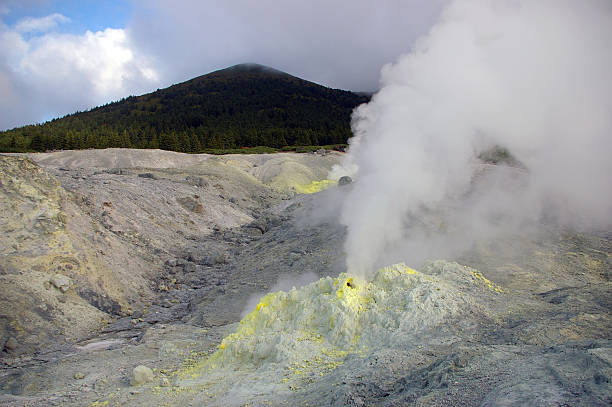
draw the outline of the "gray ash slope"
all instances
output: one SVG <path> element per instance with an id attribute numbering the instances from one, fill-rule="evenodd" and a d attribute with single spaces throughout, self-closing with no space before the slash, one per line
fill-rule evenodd
<path id="1" fill-rule="evenodd" d="M 22 195 L 40 220 L 54 227 L 43 230 L 22 222 L 21 232 L 3 239 L 3 281 L 15 284 L 2 290 L 3 301 L 32 297 L 48 310 L 34 319 L 8 302 L 2 302 L 4 346 L 0 382 L 2 404 L 14 406 L 37 405 L 176 405 L 267 404 L 272 398 L 256 388 L 245 400 L 230 392 L 220 399 L 208 400 L 199 392 L 172 393 L 174 373 L 215 351 L 222 338 L 234 330 L 250 301 L 273 289 L 279 280 L 298 281 L 329 275 L 335 276 L 345 268 L 342 247 L 345 231 L 332 204 L 351 186 L 333 189 L 312 195 L 297 195 L 256 182 L 249 176 L 273 157 L 243 157 L 232 163 L 200 157 L 201 161 L 187 163 L 180 155 L 158 167 L 162 157 L 137 162 L 141 168 L 100 159 L 99 166 L 68 165 L 65 161 L 38 156 L 43 169 L 28 160 L 2 157 L 3 163 L 13 170 L 13 186 L 19 181 L 39 186 L 36 197 L 24 187 L 12 189 L 4 205 Z M 539 236 L 514 236 L 482 245 L 454 260 L 475 268 L 503 294 L 486 287 L 472 295 L 481 307 L 469 308 L 417 338 L 412 346 L 380 348 L 366 355 L 352 354 L 322 379 L 307 379 L 272 401 L 277 405 L 418 406 L 610 405 L 612 391 L 611 238 L 550 228 Z M 137 388 L 129 386 L 130 371 L 140 363 L 156 368 L 154 381 Z M 34 253 L 35 243 L 44 247 L 51 239 L 63 242 L 68 234 L 74 253 Z M 108 283 L 95 285 L 81 276 L 121 279 L 135 290 L 118 291 Z M 58 273 L 70 276 L 72 285 L 66 292 L 43 283 Z M 45 262 L 48 256 L 78 259 L 79 270 L 57 269 L 57 262 Z M 304 156 L 310 166 L 329 167 L 340 158 Z M 51 332 L 35 347 L 31 332 Z M 1 225 L 7 231 L 16 230 L 16 218 Z M 31 263 L 17 263 L 25 257 L 19 250 L 35 255 Z M 87 253 L 87 238 L 98 252 L 99 258 Z M 80 320 L 69 312 L 66 303 L 81 310 Z M 125 157 L 128 151 L 113 151 L 113 159 Z M 15 320 L 23 325 L 24 331 L 14 330 Z M 47 215 L 41 218 L 40 207 L 47 207 Z M 68 220 L 56 215 L 61 212 L 69 213 Z"/>

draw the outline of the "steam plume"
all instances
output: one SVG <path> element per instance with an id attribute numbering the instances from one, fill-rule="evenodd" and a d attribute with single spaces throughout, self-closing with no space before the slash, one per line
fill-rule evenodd
<path id="1" fill-rule="evenodd" d="M 607 226 L 612 219 L 612 80 L 612 3 L 605 0 L 457 0 L 451 2 L 429 33 L 414 44 L 413 51 L 382 69 L 381 88 L 369 104 L 360 106 L 353 114 L 354 137 L 343 168 L 336 168 L 331 176 L 349 174 L 357 179 L 343 206 L 342 222 L 348 227 L 346 246 L 348 271 L 367 274 L 382 262 L 419 259 L 436 251 L 461 248 L 480 236 L 488 236 L 499 229 L 520 228 L 546 215 L 574 226 Z M 506 147 L 524 166 L 525 170 L 496 167 L 486 172 L 475 187 L 474 178 L 478 153 L 494 145 Z"/>

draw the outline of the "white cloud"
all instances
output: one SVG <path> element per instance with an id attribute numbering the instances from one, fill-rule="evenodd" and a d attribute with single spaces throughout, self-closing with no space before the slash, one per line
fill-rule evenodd
<path id="1" fill-rule="evenodd" d="M 82 35 L 50 33 L 27 37 L 17 30 L 0 24 L 0 90 L 4 91 L 0 104 L 4 113 L 0 118 L 0 128 L 7 128 L 39 121 L 90 108 L 132 94 L 144 93 L 155 87 L 160 79 L 150 60 L 136 51 L 126 30 L 109 28 L 98 32 L 88 31 Z"/>
<path id="2" fill-rule="evenodd" d="M 237 63 L 254 62 L 270 66 L 309 80 L 329 86 L 355 90 L 374 90 L 378 88 L 378 74 L 382 66 L 409 50 L 415 38 L 427 31 L 436 18 L 445 0 L 383 0 L 379 1 L 329 0 L 261 0 L 256 2 L 249 0 L 215 1 L 207 0 L 185 0 L 177 3 L 160 0 L 140 1 L 131 28 L 139 48 L 157 57 L 159 67 L 169 81 L 180 81 Z"/>
<path id="3" fill-rule="evenodd" d="M 32 47 L 23 57 L 20 64 L 22 72 L 36 78 L 43 83 L 50 83 L 54 81 L 67 81 L 62 86 L 71 86 L 69 82 L 75 79 L 85 79 L 89 86 L 89 91 L 96 95 L 104 97 L 120 97 L 127 90 L 125 86 L 141 79 L 147 81 L 156 81 L 157 77 L 154 70 L 141 59 L 137 59 L 134 52 L 131 48 L 125 30 L 108 28 L 94 33 L 89 31 L 82 35 L 48 35 L 31 42 Z"/>
<path id="4" fill-rule="evenodd" d="M 63 15 L 58 13 L 56 13 L 40 18 L 26 17 L 17 22 L 15 26 L 15 30 L 21 33 L 41 32 L 45 32 L 50 30 L 54 28 L 60 24 L 70 22 L 70 19 Z"/>

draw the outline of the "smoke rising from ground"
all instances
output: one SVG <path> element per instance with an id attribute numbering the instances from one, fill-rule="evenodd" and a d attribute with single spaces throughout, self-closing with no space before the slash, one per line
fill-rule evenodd
<path id="1" fill-rule="evenodd" d="M 343 168 L 336 168 L 330 176 L 337 177 L 347 173 L 357 179 L 344 202 L 341 221 L 349 228 L 345 246 L 349 272 L 370 274 L 376 266 L 398 260 L 413 262 L 429 257 L 441 257 L 469 247 L 474 242 L 508 231 L 521 231 L 546 217 L 572 226 L 605 227 L 610 224 L 612 211 L 612 141 L 612 54 L 608 51 L 612 32 L 612 2 L 601 0 L 579 2 L 568 0 L 458 0 L 450 3 L 428 35 L 417 41 L 411 52 L 382 69 L 381 89 L 369 104 L 360 106 L 354 113 L 353 123 L 354 137 Z M 496 166 L 483 166 L 475 157 L 495 144 L 506 148 L 523 164 L 524 169 Z"/>

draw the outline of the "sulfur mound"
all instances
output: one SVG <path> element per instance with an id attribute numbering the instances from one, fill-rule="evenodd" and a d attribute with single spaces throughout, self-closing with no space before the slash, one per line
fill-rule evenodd
<path id="1" fill-rule="evenodd" d="M 213 378 L 231 371 L 236 382 L 241 382 L 246 388 L 248 382 L 265 382 L 277 392 L 286 387 L 293 389 L 307 381 L 325 376 L 344 363 L 351 354 L 358 358 L 380 348 L 416 347 L 448 321 L 462 312 L 481 312 L 470 294 L 473 290 L 486 291 L 493 295 L 498 295 L 476 270 L 453 263 L 438 261 L 426 265 L 421 272 L 400 264 L 380 269 L 371 280 L 343 273 L 336 278 L 326 277 L 304 287 L 286 292 L 275 292 L 264 296 L 254 310 L 242 319 L 234 332 L 223 339 L 216 352 L 184 372 L 182 385 L 188 385 L 207 380 L 218 381 Z"/>

